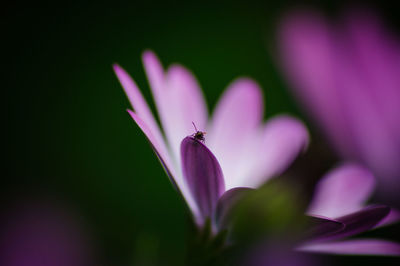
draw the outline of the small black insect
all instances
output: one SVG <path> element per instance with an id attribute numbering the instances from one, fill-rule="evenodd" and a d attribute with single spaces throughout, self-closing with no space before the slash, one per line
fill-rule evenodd
<path id="1" fill-rule="evenodd" d="M 205 137 L 203 136 L 207 133 L 205 132 L 204 132 L 197 130 L 197 129 L 193 121 L 192 123 L 194 127 L 196 132 L 194 134 L 190 135 L 195 139 L 204 143 L 205 141 Z"/>

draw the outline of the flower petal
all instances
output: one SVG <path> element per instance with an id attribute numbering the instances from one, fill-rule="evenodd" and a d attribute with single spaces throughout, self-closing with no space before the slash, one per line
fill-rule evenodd
<path id="1" fill-rule="evenodd" d="M 152 137 L 157 144 L 158 153 L 163 154 L 164 160 L 165 161 L 168 155 L 166 145 L 162 136 L 161 132 L 153 115 L 145 100 L 137 86 L 135 82 L 125 70 L 117 64 L 114 64 L 113 67 L 116 74 L 131 104 L 134 110 L 134 112 L 146 125 L 146 126 L 151 133 Z"/>
<path id="2" fill-rule="evenodd" d="M 312 10 L 298 10 L 288 14 L 282 22 L 279 32 L 279 45 L 284 69 L 288 76 L 289 81 L 294 93 L 303 103 L 313 117 L 322 125 L 325 132 L 334 142 L 334 147 L 347 154 L 352 154 L 355 152 L 354 141 L 348 131 L 348 125 L 341 107 L 342 101 L 342 96 L 336 83 L 336 72 L 338 55 L 341 55 L 334 38 L 334 31 L 324 18 L 320 13 Z"/>
<path id="3" fill-rule="evenodd" d="M 206 146 L 192 137 L 187 137 L 183 139 L 181 146 L 181 155 L 183 175 L 184 175 L 186 182 L 196 202 L 203 218 L 212 217 L 216 207 L 219 198 L 225 190 L 223 174 L 220 166 L 216 158 Z"/>
<path id="4" fill-rule="evenodd" d="M 168 117 L 167 113 L 165 111 L 168 105 L 168 100 L 166 96 L 166 80 L 163 67 L 162 67 L 161 63 L 155 54 L 152 51 L 148 50 L 143 53 L 142 58 L 143 63 L 144 67 L 150 86 L 152 93 L 156 106 L 157 111 L 162 124 L 164 126 Z M 177 159 L 176 157 L 172 157 L 171 159 L 176 169 L 179 169 Z M 167 144 L 168 148 L 171 147 Z M 174 154 L 171 155 L 174 156 Z"/>
<path id="5" fill-rule="evenodd" d="M 307 241 L 309 241 L 322 240 L 331 235 L 343 230 L 345 228 L 345 224 L 339 221 L 330 219 L 325 217 L 309 216 L 307 216 L 308 224 L 310 228 L 306 234 Z"/>
<path id="6" fill-rule="evenodd" d="M 235 81 L 230 85 L 218 103 L 212 118 L 211 124 L 208 130 L 207 143 L 211 150 L 215 153 L 216 157 L 220 160 L 221 166 L 227 179 L 225 180 L 227 189 L 234 187 L 233 183 L 237 177 L 236 167 L 239 166 L 238 160 L 247 144 L 248 139 L 252 137 L 254 133 L 261 121 L 263 110 L 263 102 L 260 88 L 255 82 L 249 79 L 243 78 Z"/>
<path id="7" fill-rule="evenodd" d="M 381 119 L 387 122 L 389 126 L 393 126 L 391 130 L 400 134 L 400 123 L 398 123 L 398 114 L 400 111 L 400 91 L 398 87 L 400 80 L 399 76 L 400 56 L 398 40 L 374 13 L 367 10 L 352 10 L 346 17 L 346 28 L 345 30 L 346 36 L 351 43 L 353 56 L 357 56 L 357 67 L 364 71 L 364 78 L 369 86 L 363 88 L 372 92 L 374 99 L 377 103 L 377 107 L 381 115 Z"/>
<path id="8" fill-rule="evenodd" d="M 388 215 L 390 211 L 389 207 L 382 205 L 373 206 L 367 207 L 360 211 L 344 216 L 335 219 L 346 225 L 345 229 L 336 233 L 329 238 L 331 239 L 335 239 L 347 237 L 361 233 L 366 231 L 372 228 L 377 225 L 380 221 Z"/>
<path id="9" fill-rule="evenodd" d="M 223 194 L 219 199 L 217 204 L 216 215 L 215 217 L 216 223 L 219 229 L 225 229 L 228 225 L 229 217 L 231 214 L 231 212 L 238 201 L 250 191 L 252 189 L 241 187 L 237 187 L 229 190 L 224 193 Z"/>
<path id="10" fill-rule="evenodd" d="M 162 119 L 161 115 L 162 115 L 163 108 L 166 103 L 163 100 L 164 96 L 165 78 L 164 71 L 162 66 L 159 60 L 155 54 L 152 51 L 148 50 L 143 53 L 142 58 L 143 63 L 145 70 L 155 102 L 161 119 Z"/>
<path id="11" fill-rule="evenodd" d="M 308 210 L 308 214 L 314 214 L 321 215 L 332 218 L 348 214 L 361 209 L 363 204 L 371 194 L 375 185 L 375 180 L 371 173 L 366 168 L 351 164 L 346 164 L 333 170 L 325 175 L 319 182 L 316 187 L 314 196 Z"/>
<path id="12" fill-rule="evenodd" d="M 179 175 L 171 165 L 170 159 L 154 136 L 152 132 L 145 122 L 140 118 L 137 114 L 130 110 L 128 112 L 136 123 L 140 128 L 143 132 L 147 138 L 165 170 L 171 182 L 177 190 L 181 192 L 184 198 L 192 212 L 196 220 L 200 219 L 199 218 L 199 212 L 196 204 L 194 200 L 181 175 Z"/>
<path id="13" fill-rule="evenodd" d="M 336 241 L 332 242 L 320 243 L 310 243 L 304 244 L 297 248 L 298 251 L 311 252 L 333 254 L 363 255 L 372 255 L 395 256 L 400 256 L 400 244 L 398 243 L 384 240 L 374 239 L 353 239 L 355 240 Z"/>
<path id="14" fill-rule="evenodd" d="M 391 192 L 395 194 L 400 188 L 396 180 L 400 169 L 398 163 L 400 160 L 400 154 L 398 146 L 397 136 L 385 123 L 385 116 L 379 112 L 379 106 L 376 102 L 377 97 L 370 91 L 371 83 L 367 78 L 370 74 L 361 71 L 362 67 L 357 64 L 359 58 L 354 58 L 354 54 L 349 47 L 348 49 L 342 49 L 347 52 L 341 56 L 343 57 L 337 69 L 338 75 L 338 87 L 342 88 L 344 96 L 342 109 L 346 114 L 345 118 L 349 123 L 348 128 L 351 134 L 355 136 L 354 143 L 360 153 L 357 157 L 354 156 L 350 158 L 361 162 L 369 167 L 377 176 L 381 176 L 386 178 L 385 182 L 377 183 L 387 190 L 386 198 Z M 377 94 L 386 93 L 379 88 L 384 84 L 380 84 Z"/>
<path id="15" fill-rule="evenodd" d="M 376 228 L 391 225 L 391 224 L 396 223 L 400 221 L 400 211 L 396 209 L 391 208 L 390 213 L 378 223 L 375 227 Z"/>
<path id="16" fill-rule="evenodd" d="M 190 72 L 180 65 L 172 65 L 168 70 L 166 77 L 166 85 L 164 89 L 164 101 L 169 103 L 164 106 L 164 111 L 165 118 L 163 121 L 163 126 L 171 148 L 176 158 L 179 158 L 180 150 L 180 145 L 183 138 L 194 133 L 195 131 L 192 122 L 196 124 L 197 129 L 203 132 L 206 128 L 207 118 L 208 117 L 206 104 L 200 88 L 194 76 Z"/>
<path id="17" fill-rule="evenodd" d="M 174 175 L 174 168 L 170 167 L 169 157 L 167 155 L 163 150 L 160 145 L 156 138 L 155 138 L 153 133 L 143 119 L 142 119 L 134 112 L 130 110 L 127 110 L 130 115 L 132 118 L 143 132 L 149 141 L 165 169 L 173 184 L 176 185 L 173 175 Z"/>
<path id="18" fill-rule="evenodd" d="M 250 187 L 255 188 L 263 184 L 270 178 L 281 173 L 288 168 L 288 167 L 301 152 L 305 150 L 308 145 L 309 139 L 309 134 L 303 123 L 292 117 L 284 115 L 280 115 L 268 120 L 262 132 L 253 139 L 253 143 L 247 146 L 254 148 L 242 157 L 241 164 L 243 163 L 241 170 L 241 179 L 237 179 L 236 186 Z M 247 164 L 247 169 L 243 169 Z"/>

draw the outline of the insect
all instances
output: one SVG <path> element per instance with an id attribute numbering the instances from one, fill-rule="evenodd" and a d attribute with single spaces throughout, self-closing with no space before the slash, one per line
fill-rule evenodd
<path id="1" fill-rule="evenodd" d="M 205 141 L 205 137 L 203 136 L 207 133 L 205 132 L 199 131 L 193 121 L 192 123 L 194 127 L 196 132 L 194 134 L 190 135 L 195 139 L 204 143 Z"/>

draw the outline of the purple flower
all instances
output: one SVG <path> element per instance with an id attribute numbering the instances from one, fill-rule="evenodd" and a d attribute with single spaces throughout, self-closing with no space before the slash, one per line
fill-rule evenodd
<path id="1" fill-rule="evenodd" d="M 154 53 L 147 51 L 142 56 L 145 69 L 156 105 L 162 128 L 160 129 L 146 102 L 134 81 L 120 66 L 114 64 L 114 69 L 133 107 L 133 111 L 127 110 L 145 134 L 175 187 L 181 192 L 189 207 L 197 224 L 202 225 L 207 217 L 213 218 L 218 201 L 225 192 L 238 187 L 257 187 L 273 176 L 282 172 L 308 144 L 308 133 L 303 124 L 297 120 L 288 116 L 280 116 L 273 118 L 266 124 L 262 123 L 263 109 L 263 102 L 260 88 L 253 80 L 246 78 L 237 79 L 230 85 L 218 103 L 212 117 L 209 118 L 205 101 L 200 88 L 194 76 L 184 67 L 174 64 L 165 71 Z M 205 143 L 193 137 L 194 130 L 192 121 L 200 131 L 207 131 Z"/>
<path id="2" fill-rule="evenodd" d="M 316 186 L 316 191 L 307 212 L 310 216 L 313 226 L 313 230 L 309 232 L 309 240 L 302 244 L 296 249 L 301 251 L 339 254 L 376 255 L 400 255 L 400 244 L 389 241 L 377 239 L 348 239 L 348 238 L 371 229 L 390 224 L 399 220 L 400 216 L 399 212 L 392 210 L 388 207 L 383 205 L 375 205 L 365 206 L 365 203 L 372 193 L 375 186 L 375 182 L 374 178 L 370 172 L 362 167 L 350 164 L 347 164 L 333 170 L 324 176 Z"/>
<path id="3" fill-rule="evenodd" d="M 377 18 L 368 11 L 351 11 L 337 24 L 329 23 L 322 15 L 313 10 L 292 12 L 284 19 L 279 31 L 279 36 L 283 67 L 296 96 L 307 107 L 310 114 L 320 125 L 336 150 L 345 159 L 361 163 L 371 169 L 379 179 L 378 186 L 382 196 L 398 199 L 398 191 L 400 191 L 400 53 L 400 44 L 398 38 L 392 35 Z"/>

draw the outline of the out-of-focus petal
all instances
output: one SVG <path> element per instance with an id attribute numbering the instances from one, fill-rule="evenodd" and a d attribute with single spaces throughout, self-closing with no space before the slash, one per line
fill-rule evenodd
<path id="1" fill-rule="evenodd" d="M 170 159 L 167 154 L 162 148 L 158 142 L 155 138 L 152 132 L 145 122 L 136 114 L 132 110 L 127 110 L 133 119 L 146 136 L 152 146 L 152 147 L 164 168 L 167 174 L 175 188 L 181 192 L 184 198 L 188 204 L 190 208 L 196 219 L 198 219 L 199 214 L 197 206 L 194 201 L 193 197 L 181 175 L 177 172 L 175 170 L 172 166 Z"/>
<path id="2" fill-rule="evenodd" d="M 378 224 L 381 220 L 389 214 L 390 208 L 386 206 L 380 205 L 376 205 L 378 206 L 373 206 L 367 207 L 360 211 L 344 216 L 335 219 L 345 224 L 344 230 L 338 232 L 329 237 L 331 239 L 337 239 L 347 237 L 361 233 L 366 231 L 372 228 Z"/>
<path id="3" fill-rule="evenodd" d="M 281 174 L 307 146 L 309 141 L 309 135 L 307 130 L 304 125 L 298 120 L 290 116 L 282 115 L 269 120 L 263 129 L 256 132 L 248 139 L 246 146 L 243 150 L 240 159 L 239 157 L 240 164 L 236 166 L 236 173 L 238 177 L 230 183 L 234 186 L 250 187 L 254 188 L 258 187 L 267 181 L 271 177 Z"/>
<path id="4" fill-rule="evenodd" d="M 357 57 L 357 68 L 362 69 L 364 73 L 363 79 L 366 81 L 368 86 L 364 88 L 366 92 L 373 96 L 382 120 L 398 135 L 400 134 L 400 124 L 398 118 L 398 113 L 400 113 L 400 90 L 397 88 L 400 83 L 399 71 L 400 67 L 400 47 L 398 41 L 395 37 L 376 15 L 372 12 L 368 10 L 361 10 L 351 10 L 345 19 L 345 28 L 342 32 L 346 34 L 346 39 L 350 42 L 352 55 Z"/>
<path id="5" fill-rule="evenodd" d="M 378 223 L 375 227 L 376 228 L 385 226 L 390 225 L 394 223 L 396 223 L 400 221 L 400 211 L 396 209 L 391 208 L 390 213 Z"/>
<path id="6" fill-rule="evenodd" d="M 282 115 L 271 119 L 266 123 L 265 127 L 259 136 L 254 138 L 252 154 L 246 155 L 246 157 L 242 157 L 240 164 L 253 164 L 248 167 L 248 172 L 242 174 L 243 179 L 239 180 L 235 185 L 256 188 L 273 176 L 281 174 L 307 146 L 309 141 L 309 134 L 303 123 L 293 117 Z M 246 163 L 246 159 L 252 161 Z"/>
<path id="7" fill-rule="evenodd" d="M 400 77 L 399 73 L 400 65 L 400 48 L 399 41 L 379 20 L 376 15 L 369 11 L 357 9 L 350 12 L 344 19 L 344 23 L 330 24 L 317 12 L 309 11 L 299 11 L 290 13 L 283 22 L 280 31 L 280 46 L 282 50 L 283 66 L 288 75 L 291 84 L 298 98 L 302 100 L 313 116 L 320 123 L 334 145 L 333 146 L 345 159 L 359 162 L 367 166 L 383 181 L 378 183 L 378 191 L 385 197 L 395 199 L 397 192 L 400 188 L 400 183 L 396 181 L 399 175 L 400 169 L 399 163 L 400 159 L 400 126 L 398 115 L 400 108 Z"/>
<path id="8" fill-rule="evenodd" d="M 216 223 L 219 229 L 224 229 L 227 227 L 231 213 L 237 202 L 250 191 L 251 191 L 251 189 L 242 187 L 237 187 L 229 190 L 223 193 L 223 194 L 218 201 L 217 206 L 216 213 L 215 217 Z"/>
<path id="9" fill-rule="evenodd" d="M 234 187 L 233 183 L 237 177 L 236 167 L 243 163 L 238 160 L 246 147 L 249 138 L 253 136 L 254 132 L 257 128 L 261 121 L 263 110 L 263 102 L 261 90 L 255 82 L 249 79 L 242 78 L 233 82 L 228 88 L 218 103 L 212 118 L 211 124 L 208 130 L 207 140 L 207 144 L 219 160 L 222 168 L 226 177 L 226 185 L 227 189 Z"/>
<path id="10" fill-rule="evenodd" d="M 164 109 L 165 118 L 163 121 L 163 127 L 175 157 L 178 158 L 179 156 L 180 145 L 183 138 L 194 133 L 195 131 L 192 121 L 200 131 L 204 131 L 206 128 L 208 114 L 206 104 L 200 88 L 194 76 L 190 72 L 180 65 L 172 65 L 168 70 L 166 77 L 166 85 L 164 88 L 164 97 L 163 101 L 167 102 Z"/>
<path id="11" fill-rule="evenodd" d="M 348 155 L 357 152 L 354 146 L 353 137 L 349 132 L 348 125 L 341 107 L 343 94 L 337 90 L 336 77 L 335 71 L 337 66 L 337 61 L 340 54 L 336 47 L 334 32 L 330 26 L 320 13 L 310 10 L 298 10 L 290 13 L 283 19 L 279 32 L 279 46 L 281 50 L 282 66 L 288 76 L 289 82 L 294 91 L 294 93 L 303 103 L 310 113 L 322 126 L 328 136 L 330 136 L 338 150 Z"/>
<path id="12" fill-rule="evenodd" d="M 371 194 L 374 188 L 375 184 L 374 178 L 370 172 L 364 168 L 353 164 L 346 164 L 327 173 L 319 182 L 316 187 L 314 196 L 308 210 L 308 214 L 315 214 L 333 218 L 351 213 L 362 208 L 363 204 Z"/>
<path id="13" fill-rule="evenodd" d="M 400 160 L 400 144 L 397 143 L 396 135 L 392 133 L 381 114 L 379 112 L 375 94 L 368 90 L 372 83 L 366 78 L 367 74 L 361 71 L 362 68 L 356 64 L 358 60 L 344 43 L 343 53 L 341 63 L 337 66 L 338 78 L 338 88 L 342 88 L 344 96 L 342 109 L 346 114 L 345 118 L 349 123 L 348 127 L 352 135 L 356 136 L 354 143 L 360 153 L 355 157 L 350 157 L 367 165 L 372 171 L 378 175 L 390 178 L 381 183 L 386 185 L 387 192 L 397 192 L 400 188 L 395 179 L 389 180 L 395 177 L 400 169 L 397 164 Z M 379 93 L 384 93 L 380 90 Z"/>
<path id="14" fill-rule="evenodd" d="M 199 141 L 191 137 L 187 137 L 182 140 L 181 148 L 182 170 L 187 184 L 197 204 L 203 218 L 212 217 L 213 214 L 216 208 L 217 202 L 219 198 L 225 190 L 223 174 L 220 166 L 217 160 L 210 150 L 203 144 Z"/>
<path id="15" fill-rule="evenodd" d="M 305 244 L 297 248 L 298 251 L 313 252 L 319 253 L 336 254 L 361 255 L 372 255 L 395 256 L 400 256 L 400 244 L 398 243 L 384 240 L 374 239 L 353 239 L 355 240 L 336 241 L 332 242 L 318 243 L 311 243 Z"/>
<path id="16" fill-rule="evenodd" d="M 308 216 L 307 218 L 308 222 L 308 226 L 310 229 L 306 232 L 305 236 L 307 241 L 309 241 L 322 240 L 331 235 L 343 230 L 345 228 L 345 224 L 339 221 L 320 216 Z"/>
<path id="17" fill-rule="evenodd" d="M 20 197 L 17 204 L 11 204 L 2 210 L 2 218 L 0 230 L 0 266 L 72 266 L 97 265 L 96 258 L 94 251 L 94 244 L 86 227 L 82 222 L 82 215 L 77 213 L 68 206 L 61 204 L 54 198 L 50 199 L 42 198 L 25 198 L 25 196 L 19 195 L 22 199 Z"/>

